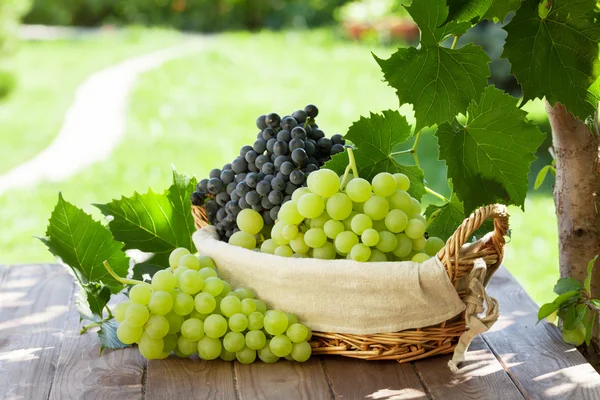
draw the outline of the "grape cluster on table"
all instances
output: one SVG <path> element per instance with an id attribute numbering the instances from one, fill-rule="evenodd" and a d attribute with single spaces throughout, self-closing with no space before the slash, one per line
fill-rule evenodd
<path id="1" fill-rule="evenodd" d="M 222 240 L 226 240 L 239 230 L 236 221 L 237 214 L 244 209 L 252 209 L 260 213 L 266 225 L 272 225 L 277 218 L 280 207 L 289 200 L 296 189 L 305 185 L 307 175 L 317 170 L 335 154 L 343 152 L 345 141 L 339 133 L 328 139 L 315 122 L 319 109 L 312 104 L 281 118 L 276 112 L 259 116 L 256 121 L 256 126 L 260 130 L 252 146 L 248 145 L 242 147 L 239 156 L 221 169 L 213 169 L 207 179 L 202 179 L 191 197 L 192 204 L 196 206 L 204 206 L 210 224 L 216 226 L 217 232 Z"/>

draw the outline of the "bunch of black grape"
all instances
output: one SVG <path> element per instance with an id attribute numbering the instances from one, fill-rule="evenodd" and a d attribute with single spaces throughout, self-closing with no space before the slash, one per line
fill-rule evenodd
<path id="1" fill-rule="evenodd" d="M 236 216 L 242 209 L 251 208 L 262 214 L 265 225 L 272 225 L 282 204 L 289 200 L 294 191 L 305 184 L 307 175 L 319 169 L 333 155 L 344 151 L 344 140 L 339 133 L 328 139 L 315 122 L 319 109 L 313 105 L 309 105 L 302 109 L 282 118 L 276 113 L 258 116 L 256 125 L 260 131 L 254 144 L 244 146 L 240 151 L 240 156 L 220 169 L 213 169 L 210 173 L 209 178 L 201 180 L 191 198 L 192 204 L 205 207 L 209 223 L 216 226 L 218 232 L 223 240 L 227 240 L 231 235 L 239 230 L 236 224 Z"/>

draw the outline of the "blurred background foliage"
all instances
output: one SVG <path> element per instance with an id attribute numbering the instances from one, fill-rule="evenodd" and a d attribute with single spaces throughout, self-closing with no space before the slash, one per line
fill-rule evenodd
<path id="1" fill-rule="evenodd" d="M 16 39 L 18 34 L 19 22 L 22 16 L 29 12 L 30 4 L 29 0 L 1 0 L 0 3 L 0 100 L 6 97 L 14 88 L 16 84 L 16 79 L 10 61 L 10 57 L 15 51 L 17 43 Z"/>

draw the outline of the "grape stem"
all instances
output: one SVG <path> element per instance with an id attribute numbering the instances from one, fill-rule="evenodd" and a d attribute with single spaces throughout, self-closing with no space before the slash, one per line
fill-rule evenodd
<path id="1" fill-rule="evenodd" d="M 121 283 L 125 285 L 133 285 L 145 283 L 142 281 L 133 279 L 129 279 L 118 276 L 112 269 L 109 264 L 108 261 L 104 261 L 103 264 L 108 273 L 115 279 Z"/>
<path id="2" fill-rule="evenodd" d="M 457 45 L 459 39 L 461 35 L 454 35 L 454 39 L 452 45 L 451 44 L 451 49 L 455 49 Z"/>
<path id="3" fill-rule="evenodd" d="M 341 185 L 340 190 L 343 190 L 347 183 L 348 177 L 351 171 L 352 173 L 354 178 L 358 178 L 359 176 L 355 158 L 353 152 L 353 148 L 349 147 L 345 150 L 347 150 L 348 158 L 349 158 L 349 162 L 344 173 Z"/>
<path id="4" fill-rule="evenodd" d="M 426 186 L 425 187 L 425 191 L 430 194 L 440 199 L 445 202 L 449 202 L 451 201 L 442 195 L 434 191 L 430 188 Z"/>

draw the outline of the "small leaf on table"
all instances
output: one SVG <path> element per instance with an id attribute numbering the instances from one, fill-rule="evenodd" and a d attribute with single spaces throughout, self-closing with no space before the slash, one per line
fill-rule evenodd
<path id="1" fill-rule="evenodd" d="M 101 343 L 101 353 L 105 348 L 114 349 L 118 349 L 130 347 L 119 340 L 117 336 L 117 332 L 118 324 L 116 320 L 112 319 L 101 324 L 101 327 L 98 332 L 98 337 Z"/>
<path id="2" fill-rule="evenodd" d="M 574 298 L 577 298 L 581 296 L 581 293 L 577 290 L 573 290 L 575 291 L 566 292 L 556 297 L 554 301 L 550 303 L 547 303 L 541 306 L 538 312 L 538 321 L 548 316 L 554 312 L 559 309 L 562 304 Z"/>
<path id="3" fill-rule="evenodd" d="M 554 288 L 554 292 L 558 295 L 562 295 L 564 293 L 572 291 L 578 291 L 583 288 L 580 282 L 575 279 L 570 277 L 560 278 L 557 282 Z"/>

